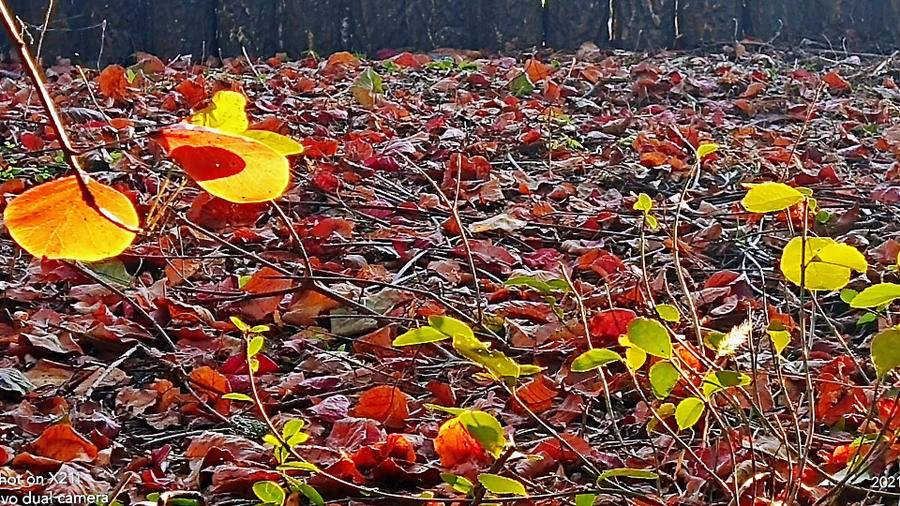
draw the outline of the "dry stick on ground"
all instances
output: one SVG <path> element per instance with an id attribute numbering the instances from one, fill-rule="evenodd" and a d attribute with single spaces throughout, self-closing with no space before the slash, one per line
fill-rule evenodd
<path id="1" fill-rule="evenodd" d="M 120 228 L 135 233 L 140 232 L 125 224 L 98 205 L 88 186 L 90 177 L 84 170 L 65 128 L 61 117 L 43 80 L 42 73 L 36 61 L 27 45 L 16 28 L 12 10 L 7 5 L 6 0 L 0 0 L 0 13 L 3 19 L 3 24 L 8 36 L 15 46 L 24 67 L 38 93 L 39 98 L 50 120 L 50 124 L 59 140 L 60 147 L 68 164 L 74 171 L 74 175 L 84 203 L 98 214 Z"/>

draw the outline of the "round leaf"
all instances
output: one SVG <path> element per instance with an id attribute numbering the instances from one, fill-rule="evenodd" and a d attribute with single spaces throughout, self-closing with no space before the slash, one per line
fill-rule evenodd
<path id="1" fill-rule="evenodd" d="M 618 353 L 608 349 L 599 349 L 595 348 L 587 351 L 578 356 L 572 363 L 571 368 L 572 372 L 585 372 L 597 369 L 610 363 L 623 360 Z"/>
<path id="2" fill-rule="evenodd" d="M 680 374 L 675 366 L 667 361 L 661 361 L 653 365 L 650 369 L 649 376 L 652 390 L 655 396 L 659 399 L 664 399 L 668 397 L 680 378 Z"/>
<path id="3" fill-rule="evenodd" d="M 290 167 L 287 159 L 269 146 L 244 136 L 187 124 L 179 124 L 160 130 L 154 137 L 165 149 L 170 157 L 174 160 L 207 192 L 230 202 L 245 203 L 270 201 L 282 195 L 287 188 L 290 178 Z"/>
<path id="4" fill-rule="evenodd" d="M 752 381 L 750 377 L 746 374 L 734 371 L 720 371 L 707 374 L 702 385 L 702 391 L 704 396 L 708 398 L 715 393 L 728 388 L 732 387 L 749 385 Z"/>
<path id="5" fill-rule="evenodd" d="M 279 484 L 273 481 L 261 481 L 253 484 L 252 490 L 259 500 L 266 504 L 274 504 L 279 506 L 283 505 L 286 498 L 286 492 Z"/>
<path id="6" fill-rule="evenodd" d="M 674 323 L 680 321 L 681 317 L 680 311 L 674 305 L 666 304 L 660 304 L 655 307 L 657 313 L 663 320 Z"/>
<path id="7" fill-rule="evenodd" d="M 883 378 L 892 370 L 900 365 L 900 328 L 895 327 L 877 334 L 873 339 L 871 345 L 871 357 L 879 377 Z"/>
<path id="8" fill-rule="evenodd" d="M 680 401 L 675 410 L 675 416 L 679 429 L 682 430 L 689 428 L 696 424 L 704 413 L 705 407 L 704 401 L 695 397 L 690 397 Z"/>
<path id="9" fill-rule="evenodd" d="M 804 195 L 796 189 L 785 184 L 773 182 L 767 182 L 752 186 L 741 202 L 743 206 L 747 211 L 758 213 L 765 213 L 779 211 L 786 209 L 800 202 L 804 199 Z"/>
<path id="10" fill-rule="evenodd" d="M 628 325 L 628 337 L 631 343 L 642 350 L 651 355 L 663 358 L 671 358 L 672 354 L 672 346 L 671 339 L 665 327 L 657 321 L 646 318 L 637 318 Z"/>
<path id="11" fill-rule="evenodd" d="M 867 288 L 853 298 L 850 302 L 850 306 L 854 308 L 872 308 L 891 303 L 900 297 L 900 284 L 890 283 L 880 283 Z"/>
<path id="12" fill-rule="evenodd" d="M 478 474 L 478 480 L 486 490 L 494 494 L 501 495 L 507 495 L 528 496 L 527 492 L 524 486 L 519 481 L 509 478 L 494 474 L 486 473 Z"/>
<path id="13" fill-rule="evenodd" d="M 245 110 L 247 102 L 245 97 L 237 92 L 225 90 L 215 93 L 209 106 L 195 113 L 189 120 L 190 124 L 221 130 L 227 132 L 239 133 L 248 129 L 249 123 Z"/>
<path id="14" fill-rule="evenodd" d="M 849 282 L 852 271 L 864 272 L 869 268 L 864 256 L 852 246 L 840 243 L 828 238 L 809 237 L 804 248 L 803 238 L 794 237 L 784 249 L 780 264 L 780 269 L 787 279 L 797 286 L 801 286 L 801 264 L 805 259 L 805 279 L 803 283 L 805 288 L 812 291 L 823 290 L 831 291 L 841 289 Z"/>
<path id="15" fill-rule="evenodd" d="M 266 145 L 283 156 L 301 155 L 304 151 L 303 145 L 296 141 L 288 137 L 274 132 L 263 130 L 248 130 L 240 132 L 242 136 L 251 138 Z"/>
<path id="16" fill-rule="evenodd" d="M 5 209 L 3 218 L 10 235 L 20 246 L 34 256 L 41 257 L 87 261 L 96 261 L 119 255 L 132 243 L 137 234 L 126 229 L 136 229 L 140 223 L 132 202 L 119 191 L 90 179 L 88 187 L 97 207 L 107 216 L 102 215 L 84 201 L 75 176 L 70 176 L 45 183 L 35 187 L 14 198 Z M 122 224 L 125 228 L 112 222 L 110 218 Z"/>
<path id="17" fill-rule="evenodd" d="M 467 410 L 456 417 L 470 435 L 481 444 L 485 451 L 498 458 L 506 445 L 506 440 L 503 428 L 497 419 L 487 412 L 474 410 Z"/>

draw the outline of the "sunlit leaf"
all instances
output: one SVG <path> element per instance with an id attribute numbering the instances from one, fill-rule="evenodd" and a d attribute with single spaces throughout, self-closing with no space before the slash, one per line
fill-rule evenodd
<path id="1" fill-rule="evenodd" d="M 629 478 L 647 480 L 654 480 L 658 478 L 657 474 L 653 472 L 641 469 L 625 468 L 615 468 L 604 471 L 598 476 L 597 481 L 599 483 L 614 477 Z"/>
<path id="2" fill-rule="evenodd" d="M 383 94 L 384 92 L 382 77 L 372 68 L 368 68 L 361 72 L 353 84 L 351 91 L 353 95 L 361 105 L 367 108 L 372 108 L 375 104 L 376 96 Z"/>
<path id="3" fill-rule="evenodd" d="M 209 106 L 197 112 L 188 120 L 191 124 L 234 133 L 244 132 L 250 126 L 245 110 L 247 102 L 245 97 L 240 93 L 226 90 L 215 93 Z"/>
<path id="4" fill-rule="evenodd" d="M 884 378 L 889 372 L 900 365 L 900 327 L 894 327 L 877 334 L 873 339 L 871 345 L 871 356 L 877 373 L 880 378 Z"/>
<path id="5" fill-rule="evenodd" d="M 440 475 L 443 481 L 449 485 L 456 491 L 466 495 L 468 495 L 473 491 L 474 485 L 471 481 L 464 477 L 451 473 L 445 472 Z"/>
<path id="6" fill-rule="evenodd" d="M 715 393 L 728 388 L 739 386 L 747 386 L 752 382 L 751 378 L 746 374 L 734 371 L 717 371 L 719 372 L 708 373 L 705 377 L 702 386 L 703 395 L 708 398 Z"/>
<path id="7" fill-rule="evenodd" d="M 704 401 L 695 397 L 690 397 L 680 401 L 675 410 L 675 416 L 679 429 L 682 430 L 689 428 L 696 424 L 704 413 L 705 407 Z"/>
<path id="8" fill-rule="evenodd" d="M 207 192 L 230 202 L 244 203 L 269 201 L 281 196 L 288 187 L 290 176 L 290 167 L 287 159 L 267 145 L 244 136 L 186 124 L 178 124 L 159 130 L 154 137 L 166 150 L 169 156 L 173 159 Z"/>
<path id="9" fill-rule="evenodd" d="M 39 185 L 14 198 L 5 208 L 3 218 L 10 235 L 21 247 L 34 256 L 41 257 L 87 261 L 96 261 L 119 255 L 134 241 L 136 234 L 126 228 L 133 230 L 139 226 L 139 218 L 133 205 L 127 197 L 113 188 L 92 180 L 87 184 L 96 205 L 106 216 L 99 213 L 84 201 L 75 176 L 70 176 Z M 125 228 L 110 220 L 115 220 Z"/>
<path id="10" fill-rule="evenodd" d="M 572 372 L 585 372 L 597 369 L 612 362 L 621 361 L 622 357 L 614 351 L 604 348 L 594 348 L 583 353 L 574 360 L 571 366 Z"/>
<path id="11" fill-rule="evenodd" d="M 440 315 L 433 315 L 428 318 L 429 324 L 431 327 L 446 335 L 453 337 L 459 335 L 474 338 L 474 334 L 471 328 L 465 323 L 457 319 L 451 317 Z"/>
<path id="12" fill-rule="evenodd" d="M 457 416 L 458 420 L 470 435 L 490 454 L 498 459 L 506 445 L 506 437 L 502 426 L 496 418 L 487 412 L 475 410 L 467 410 Z"/>
<path id="13" fill-rule="evenodd" d="M 441 341 L 450 338 L 450 336 L 439 331 L 430 326 L 428 327 L 422 327 L 411 330 L 397 337 L 392 343 L 393 346 L 398 347 L 417 345 Z"/>
<path id="14" fill-rule="evenodd" d="M 596 501 L 598 497 L 598 494 L 577 494 L 575 497 L 575 506 L 594 506 Z"/>
<path id="15" fill-rule="evenodd" d="M 495 474 L 487 473 L 482 473 L 477 476 L 478 480 L 486 490 L 494 494 L 501 495 L 507 495 L 528 496 L 527 491 L 522 483 L 516 480 Z"/>
<path id="16" fill-rule="evenodd" d="M 397 387 L 389 385 L 378 385 L 364 392 L 360 397 L 357 406 L 351 411 L 352 415 L 361 418 L 368 418 L 381 422 L 390 427 L 402 427 L 409 415 L 409 409 L 408 405 L 409 397 Z"/>
<path id="17" fill-rule="evenodd" d="M 653 200 L 645 193 L 640 193 L 634 205 L 633 204 L 633 209 L 645 212 L 649 212 L 653 207 Z"/>
<path id="18" fill-rule="evenodd" d="M 675 366 L 671 363 L 667 361 L 656 362 L 650 369 L 649 377 L 653 394 L 659 399 L 663 399 L 667 398 L 674 388 L 680 378 L 680 374 Z"/>
<path id="19" fill-rule="evenodd" d="M 499 350 L 490 349 L 490 344 L 483 342 L 472 336 L 457 333 L 453 337 L 452 343 L 454 349 L 466 358 L 490 371 L 493 375 L 499 378 L 517 378 L 523 375 L 538 373 L 541 369 L 534 366 L 529 367 L 523 366 Z"/>
<path id="20" fill-rule="evenodd" d="M 658 304 L 655 308 L 656 312 L 663 320 L 674 323 L 680 321 L 681 317 L 680 311 L 674 305 L 666 304 Z"/>
<path id="21" fill-rule="evenodd" d="M 247 353 L 248 357 L 253 357 L 260 352 L 264 344 L 264 336 L 257 335 L 252 338 L 249 342 L 247 348 Z"/>
<path id="22" fill-rule="evenodd" d="M 850 302 L 850 306 L 854 308 L 872 308 L 892 303 L 895 299 L 900 299 L 900 284 L 890 283 L 881 283 L 869 287 L 865 289 L 853 298 Z"/>
<path id="23" fill-rule="evenodd" d="M 232 400 L 242 402 L 254 402 L 253 398 L 245 394 L 232 392 L 233 393 L 227 393 L 221 396 L 224 399 Z"/>
<path id="24" fill-rule="evenodd" d="M 792 187 L 782 183 L 770 182 L 767 182 L 751 186 L 742 201 L 743 207 L 748 211 L 756 213 L 765 213 L 779 211 L 786 209 L 800 202 L 804 199 L 804 194 Z"/>
<path id="25" fill-rule="evenodd" d="M 773 345 L 777 354 L 781 354 L 791 341 L 791 336 L 790 332 L 783 330 L 767 330 L 769 335 L 772 340 Z"/>
<path id="26" fill-rule="evenodd" d="M 672 346 L 671 339 L 665 327 L 657 321 L 646 318 L 637 318 L 629 324 L 627 334 L 630 341 L 633 345 L 641 349 L 651 355 L 663 358 L 671 358 L 672 354 Z"/>
<path id="27" fill-rule="evenodd" d="M 511 81 L 510 80 L 509 87 L 510 91 L 517 97 L 525 97 L 529 95 L 534 91 L 535 87 L 534 85 L 526 73 L 522 73 Z"/>
<path id="28" fill-rule="evenodd" d="M 697 156 L 702 159 L 712 154 L 717 152 L 719 149 L 719 145 L 714 143 L 702 143 L 697 149 Z"/>
<path id="29" fill-rule="evenodd" d="M 261 481 L 253 484 L 252 489 L 257 498 L 265 504 L 270 505 L 275 505 L 279 506 L 283 505 L 286 499 L 287 495 L 284 489 L 277 483 L 273 481 Z"/>
<path id="30" fill-rule="evenodd" d="M 289 156 L 303 154 L 304 148 L 302 144 L 286 136 L 273 132 L 265 130 L 245 130 L 241 135 L 255 140 L 266 145 L 283 156 Z"/>
<path id="31" fill-rule="evenodd" d="M 853 247 L 845 244 L 839 243 L 829 238 L 811 237 L 807 239 L 805 249 L 803 245 L 803 238 L 795 237 L 786 246 L 781 257 L 780 268 L 782 272 L 788 280 L 797 285 L 801 286 L 801 262 L 805 259 L 805 274 L 804 286 L 810 290 L 839 290 L 849 283 L 851 271 L 864 272 L 868 269 L 867 261 L 863 255 Z"/>

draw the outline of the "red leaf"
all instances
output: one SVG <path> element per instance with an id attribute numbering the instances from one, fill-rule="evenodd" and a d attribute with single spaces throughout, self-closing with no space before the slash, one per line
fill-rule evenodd
<path id="1" fill-rule="evenodd" d="M 471 463 L 480 464 L 487 463 L 489 459 L 482 445 L 474 438 L 457 418 L 452 418 L 443 424 L 433 442 L 435 451 L 439 457 L 443 466 L 452 468 L 461 464 Z"/>
<path id="2" fill-rule="evenodd" d="M 42 138 L 33 133 L 29 132 L 25 132 L 20 135 L 20 141 L 23 146 L 29 151 L 36 151 L 40 150 L 44 148 L 45 144 Z"/>
<path id="3" fill-rule="evenodd" d="M 28 445 L 28 450 L 36 455 L 66 462 L 72 461 L 91 462 L 98 456 L 98 448 L 86 438 L 74 430 L 69 423 L 61 423 L 49 427 L 34 441 Z"/>
<path id="4" fill-rule="evenodd" d="M 589 332 L 592 337 L 601 341 L 592 343 L 598 346 L 606 346 L 618 344 L 618 337 L 628 332 L 627 329 L 629 323 L 636 318 L 635 312 L 628 309 L 610 309 L 595 314 L 589 322 Z"/>
<path id="5" fill-rule="evenodd" d="M 273 292 L 287 290 L 293 286 L 293 282 L 277 271 L 269 267 L 264 267 L 253 275 L 251 279 L 244 285 L 243 291 L 253 294 Z M 262 320 L 276 311 L 284 295 L 278 295 L 269 297 L 250 299 L 240 304 L 241 312 L 250 319 L 256 321 Z"/>
<path id="6" fill-rule="evenodd" d="M 851 88 L 850 83 L 843 78 L 837 71 L 830 71 L 823 77 L 823 81 L 833 90 L 839 91 L 848 90 Z"/>

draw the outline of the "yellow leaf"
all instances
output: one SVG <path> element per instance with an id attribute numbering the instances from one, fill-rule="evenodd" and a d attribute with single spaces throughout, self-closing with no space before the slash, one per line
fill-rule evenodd
<path id="1" fill-rule="evenodd" d="M 756 213 L 763 213 L 779 211 L 786 209 L 802 201 L 804 197 L 803 193 L 792 187 L 781 183 L 769 182 L 765 182 L 751 187 L 742 201 L 743 207 L 748 211 Z"/>
<path id="2" fill-rule="evenodd" d="M 192 124 L 234 133 L 241 133 L 247 130 L 249 123 L 245 110 L 247 102 L 245 97 L 241 94 L 233 91 L 224 90 L 218 92 L 213 96 L 211 105 L 195 113 L 188 121 Z"/>
<path id="3" fill-rule="evenodd" d="M 288 160 L 269 146 L 242 135 L 232 134 L 213 129 L 185 124 L 178 124 L 160 130 L 155 137 L 177 163 L 205 190 L 211 194 L 235 203 L 262 202 L 272 200 L 283 194 L 289 184 L 290 168 Z"/>
<path id="4" fill-rule="evenodd" d="M 702 143 L 697 149 L 697 154 L 700 159 L 702 159 L 718 151 L 720 147 L 714 143 Z"/>
<path id="5" fill-rule="evenodd" d="M 251 138 L 268 146 L 283 156 L 301 155 L 304 151 L 303 145 L 296 141 L 286 136 L 274 132 L 263 130 L 245 130 L 240 135 Z"/>
<path id="6" fill-rule="evenodd" d="M 12 238 L 25 250 L 37 257 L 86 261 L 96 261 L 119 255 L 132 243 L 136 234 L 112 222 L 111 218 L 131 229 L 138 228 L 139 218 L 131 201 L 119 191 L 90 179 L 88 186 L 95 203 L 108 217 L 102 215 L 84 201 L 75 176 L 70 176 L 45 183 L 31 189 L 13 199 L 4 211 L 4 221 Z"/>
<path id="7" fill-rule="evenodd" d="M 795 238 L 790 241 L 783 251 L 780 266 L 782 272 L 788 280 L 797 285 L 801 286 L 801 272 L 805 270 L 804 287 L 812 291 L 821 290 L 831 291 L 840 289 L 849 283 L 852 271 L 865 272 L 868 268 L 866 258 L 857 250 L 851 246 L 837 242 L 829 238 L 809 237 L 804 248 L 803 238 Z M 800 269 L 803 262 L 804 268 Z"/>

